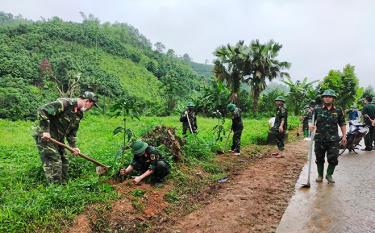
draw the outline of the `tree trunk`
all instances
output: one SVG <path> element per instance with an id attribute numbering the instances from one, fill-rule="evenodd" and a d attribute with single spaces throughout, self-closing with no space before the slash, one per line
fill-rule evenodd
<path id="1" fill-rule="evenodd" d="M 253 90 L 253 113 L 256 114 L 257 112 L 258 103 L 259 99 L 260 92 L 258 88 L 255 87 Z"/>
<path id="2" fill-rule="evenodd" d="M 233 103 L 238 104 L 239 102 L 238 97 L 238 93 L 236 92 L 232 92 L 229 98 L 229 100 Z"/>

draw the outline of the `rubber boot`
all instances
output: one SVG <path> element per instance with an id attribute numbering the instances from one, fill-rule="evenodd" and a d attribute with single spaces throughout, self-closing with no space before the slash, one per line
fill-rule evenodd
<path id="1" fill-rule="evenodd" d="M 335 165 L 333 165 L 329 164 L 327 169 L 327 173 L 326 178 L 329 184 L 330 183 L 335 183 L 335 182 L 332 177 L 335 167 Z"/>
<path id="2" fill-rule="evenodd" d="M 319 183 L 323 181 L 324 165 L 325 164 L 317 164 L 318 176 L 316 179 L 316 182 L 320 182 Z"/>

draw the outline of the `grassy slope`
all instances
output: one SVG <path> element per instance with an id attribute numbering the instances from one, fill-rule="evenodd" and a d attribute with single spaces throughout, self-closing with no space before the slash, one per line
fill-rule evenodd
<path id="1" fill-rule="evenodd" d="M 126 91 L 131 95 L 150 103 L 161 103 L 161 90 L 160 92 L 161 82 L 157 78 L 144 67 L 140 65 L 135 63 L 128 59 L 124 59 L 119 57 L 104 53 L 100 57 L 100 68 L 109 73 L 118 77 L 125 91 Z"/>
<path id="2" fill-rule="evenodd" d="M 79 158 L 71 158 L 70 174 L 71 180 L 67 186 L 45 186 L 39 158 L 38 153 L 31 136 L 33 123 L 24 121 L 12 122 L 0 119 L 0 161 L 0 213 L 0 232 L 17 232 L 26 230 L 31 232 L 43 229 L 49 232 L 60 230 L 62 225 L 69 224 L 76 214 L 80 212 L 90 203 L 103 202 L 117 197 L 111 186 L 104 182 L 108 177 L 97 177 L 94 172 L 95 166 Z M 116 154 L 121 143 L 121 136 L 113 136 L 112 131 L 115 127 L 122 124 L 122 120 L 118 118 L 99 117 L 91 115 L 85 118 L 81 124 L 78 136 L 78 144 L 82 151 L 107 164 L 114 165 L 116 161 Z M 266 119 L 262 120 L 254 120 L 244 119 L 245 128 L 242 138 L 242 144 L 245 145 L 262 141 L 266 137 L 268 128 Z M 138 137 L 147 130 L 158 124 L 163 124 L 178 128 L 178 134 L 181 134 L 180 124 L 176 116 L 160 118 L 154 117 L 142 117 L 140 121 L 129 121 L 128 127 L 134 129 Z M 199 137 L 203 139 L 201 143 L 212 141 L 212 129 L 216 123 L 215 119 L 199 118 Z M 197 164 L 212 173 L 219 172 L 210 165 L 211 157 L 205 157 L 199 161 L 195 159 L 190 160 L 193 165 Z M 178 166 L 173 165 L 173 170 L 169 179 L 178 179 L 182 172 Z M 291 122 L 295 127 L 298 120 L 291 118 Z M 131 159 L 131 155 L 127 155 L 127 161 Z M 226 126 L 229 127 L 230 121 L 226 121 Z"/>

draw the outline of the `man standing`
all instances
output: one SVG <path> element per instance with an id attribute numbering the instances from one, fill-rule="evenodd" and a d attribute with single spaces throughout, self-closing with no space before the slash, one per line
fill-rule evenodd
<path id="1" fill-rule="evenodd" d="M 83 112 L 92 108 L 94 105 L 97 106 L 98 97 L 94 93 L 86 91 L 85 93 L 78 98 L 61 98 L 56 101 L 47 104 L 41 107 L 38 111 L 38 117 L 40 120 L 39 126 L 34 136 L 39 152 L 46 178 L 49 183 L 56 183 L 63 184 L 67 183 L 69 162 L 65 153 L 64 148 L 56 145 L 48 140 L 51 138 L 63 143 L 65 138 L 66 138 L 69 144 L 74 150 L 73 154 L 77 155 L 80 151 L 76 146 L 76 136 L 80 121 L 83 116 Z"/>
<path id="2" fill-rule="evenodd" d="M 270 133 L 276 141 L 278 149 L 278 152 L 272 154 L 277 158 L 281 158 L 284 157 L 282 153 L 284 149 L 284 141 L 287 128 L 287 122 L 288 114 L 286 109 L 284 106 L 285 100 L 283 96 L 279 96 L 275 99 L 275 103 L 277 107 L 276 111 L 275 122 L 273 126 L 270 131 Z"/>
<path id="3" fill-rule="evenodd" d="M 231 150 L 232 154 L 238 156 L 240 155 L 240 153 L 241 135 L 243 130 L 243 123 L 241 113 L 241 109 L 236 106 L 236 105 L 231 103 L 227 105 L 227 109 L 232 115 L 232 123 L 231 130 L 232 130 L 234 134 L 233 135 Z"/>
<path id="4" fill-rule="evenodd" d="M 183 132 L 184 137 L 188 128 L 190 133 L 196 133 L 197 129 L 197 121 L 196 116 L 194 110 L 195 105 L 191 102 L 189 102 L 187 106 L 187 110 L 183 113 L 182 113 L 180 118 L 180 122 L 182 122 Z"/>
<path id="5" fill-rule="evenodd" d="M 341 140 L 341 144 L 344 145 L 346 144 L 346 127 L 344 115 L 342 110 L 334 105 L 334 102 L 336 98 L 336 95 L 334 90 L 329 89 L 324 91 L 322 95 L 322 99 L 323 105 L 316 108 L 313 114 L 314 116 L 315 122 L 311 122 L 311 116 L 310 120 L 310 130 L 312 131 L 316 130 L 315 137 L 315 147 L 316 161 L 318 173 L 318 177 L 315 182 L 323 182 L 323 176 L 325 159 L 325 155 L 327 155 L 328 166 L 326 174 L 326 178 L 329 183 L 335 183 L 332 177 L 335 168 L 338 164 L 338 158 L 340 142 L 340 138 L 338 134 L 338 127 L 339 125 L 343 136 Z"/>
<path id="6" fill-rule="evenodd" d="M 369 131 L 367 135 L 366 133 L 365 140 L 365 151 L 370 151 L 373 149 L 373 145 L 375 138 L 375 128 L 372 124 L 372 120 L 373 122 L 375 119 L 375 103 L 371 101 L 373 100 L 372 97 L 368 96 L 365 100 L 366 104 L 364 107 L 362 112 L 365 124 L 369 127 Z"/>
<path id="7" fill-rule="evenodd" d="M 132 146 L 133 159 L 130 165 L 126 169 L 124 168 L 120 170 L 120 175 L 127 175 L 133 172 L 134 169 L 142 175 L 136 176 L 133 181 L 137 184 L 147 177 L 151 176 L 152 180 L 150 181 L 154 183 L 159 183 L 163 181 L 164 177 L 169 174 L 169 165 L 164 159 L 158 150 L 153 147 L 142 141 L 135 141 Z"/>

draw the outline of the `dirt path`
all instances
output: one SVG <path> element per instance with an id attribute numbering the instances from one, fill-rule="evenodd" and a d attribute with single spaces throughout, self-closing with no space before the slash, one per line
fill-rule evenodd
<path id="1" fill-rule="evenodd" d="M 255 161 L 237 175 L 233 176 L 230 180 L 219 192 L 216 198 L 213 199 L 210 204 L 186 216 L 175 224 L 171 229 L 165 229 L 165 232 L 218 232 L 223 233 L 228 232 L 232 233 L 237 232 L 275 232 L 278 224 L 288 204 L 288 202 L 293 193 L 296 180 L 306 160 L 307 143 L 303 141 L 298 142 L 286 145 L 285 158 L 279 159 L 274 158 L 270 155 L 266 155 Z M 243 153 L 247 153 L 244 149 Z"/>

